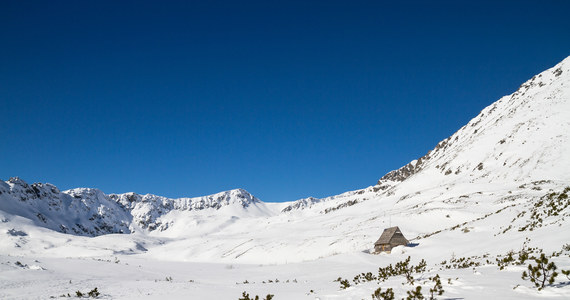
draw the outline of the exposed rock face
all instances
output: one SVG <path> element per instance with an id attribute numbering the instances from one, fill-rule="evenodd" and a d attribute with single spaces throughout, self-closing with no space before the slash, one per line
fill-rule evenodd
<path id="1" fill-rule="evenodd" d="M 300 200 L 294 201 L 294 202 L 283 209 L 282 208 L 282 212 L 289 212 L 294 210 L 298 210 L 308 208 L 317 203 L 321 202 L 323 200 L 312 197 L 307 197 L 309 198 L 298 199 Z"/>
<path id="2" fill-rule="evenodd" d="M 190 211 L 210 209 L 219 209 L 226 206 L 236 206 L 245 209 L 253 204 L 262 202 L 261 201 L 243 189 L 236 189 L 207 196 L 192 198 L 181 198 L 173 199 L 150 194 L 144 195 L 140 195 L 135 193 L 115 194 L 110 194 L 109 197 L 120 205 L 133 216 L 133 221 L 139 226 L 147 230 L 165 229 L 165 225 L 158 219 L 162 216 L 173 210 L 184 211 Z"/>
<path id="3" fill-rule="evenodd" d="M 41 226 L 65 233 L 92 236 L 111 233 L 127 233 L 131 232 L 129 228 L 130 218 L 119 206 L 100 191 L 95 189 L 76 189 L 64 192 L 60 192 L 58 188 L 48 183 L 39 183 L 29 184 L 17 177 L 13 177 L 6 182 L 0 181 L 0 208 L 4 211 L 29 218 Z"/>

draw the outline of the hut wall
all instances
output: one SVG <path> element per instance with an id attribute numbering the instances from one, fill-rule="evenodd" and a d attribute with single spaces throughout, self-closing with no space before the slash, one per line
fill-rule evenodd
<path id="1" fill-rule="evenodd" d="M 378 252 L 387 252 L 391 251 L 391 249 L 395 246 L 391 244 L 376 244 L 375 247 L 375 251 Z"/>

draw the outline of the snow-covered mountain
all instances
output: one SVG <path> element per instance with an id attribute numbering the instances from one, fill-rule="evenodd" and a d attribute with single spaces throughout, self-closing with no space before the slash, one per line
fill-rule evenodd
<path id="1" fill-rule="evenodd" d="M 541 180 L 557 180 L 566 181 L 570 180 L 568 152 L 570 153 L 569 127 L 570 121 L 570 58 L 567 58 L 556 66 L 539 74 L 521 85 L 517 91 L 510 95 L 504 97 L 482 110 L 479 115 L 450 137 L 438 143 L 436 147 L 424 156 L 411 162 L 399 169 L 388 173 L 378 181 L 378 185 L 391 184 L 404 181 L 413 176 L 429 177 L 431 187 L 434 180 L 444 183 L 459 181 L 480 182 L 509 182 L 513 181 L 526 182 Z"/>
<path id="2" fill-rule="evenodd" d="M 60 192 L 58 188 L 50 184 L 35 183 L 31 185 L 18 178 L 14 177 L 5 182 L 0 180 L 0 210 L 10 214 L 25 217 L 35 222 L 39 226 L 66 233 L 81 235 L 97 235 L 111 233 L 130 233 L 129 225 L 132 217 L 115 202 L 111 200 L 98 189 L 75 189 L 70 191 Z"/>
<path id="3" fill-rule="evenodd" d="M 392 195 L 408 196 L 419 191 L 446 186 L 447 190 L 457 184 L 521 184 L 538 181 L 569 182 L 570 126 L 570 57 L 555 66 L 539 74 L 521 85 L 517 91 L 496 101 L 450 137 L 440 142 L 424 156 L 383 176 L 375 186 L 321 199 L 311 197 L 277 205 L 261 201 L 243 189 L 237 189 L 202 197 L 173 199 L 149 194 L 143 195 L 132 193 L 106 195 L 98 189 L 79 188 L 61 192 L 51 184 L 34 183 L 30 185 L 17 177 L 0 183 L 0 210 L 32 219 L 39 225 L 61 232 L 92 236 L 111 233 L 130 233 L 138 229 L 163 231 L 173 224 L 174 220 L 165 221 L 163 217 L 174 211 L 210 211 L 231 208 L 231 213 L 243 217 L 268 217 L 280 213 L 289 214 L 303 210 L 303 215 L 326 214 L 372 199 L 379 199 Z"/>
<path id="4" fill-rule="evenodd" d="M 192 198 L 181 198 L 173 199 L 150 194 L 140 195 L 135 193 L 115 194 L 106 195 L 98 189 L 86 188 L 79 188 L 63 191 L 48 183 L 37 183 L 29 184 L 16 176 L 6 181 L 0 181 L 0 210 L 11 214 L 25 217 L 34 221 L 37 225 L 61 232 L 79 235 L 95 236 L 113 233 L 129 233 L 139 230 L 165 230 L 173 221 L 164 221 L 163 217 L 174 211 L 222 211 L 218 213 L 230 210 L 232 215 L 245 216 L 265 216 L 273 214 L 261 201 L 243 189 L 230 190 L 207 196 Z"/>
<path id="5" fill-rule="evenodd" d="M 38 256 L 56 260 L 50 267 L 57 268 L 58 259 L 120 256 L 140 267 L 148 261 L 175 261 L 166 270 L 174 270 L 183 262 L 191 262 L 192 270 L 180 267 L 178 276 L 214 268 L 211 281 L 196 284 L 200 289 L 210 291 L 214 285 L 219 299 L 235 293 L 247 279 L 265 283 L 268 265 L 276 265 L 272 270 L 285 276 L 297 276 L 312 267 L 321 273 L 305 277 L 302 293 L 296 286 L 282 285 L 278 290 L 293 299 L 313 297 L 307 290 L 320 289 L 322 299 L 361 299 L 370 297 L 369 290 L 349 289 L 341 291 L 330 283 L 339 276 L 353 276 L 371 268 L 401 260 L 409 255 L 428 261 L 431 272 L 445 272 L 446 290 L 453 298 L 535 298 L 542 295 L 524 285 L 520 278 L 521 267 L 514 267 L 500 274 L 493 262 L 511 251 L 542 249 L 546 253 L 560 253 L 556 263 L 568 270 L 570 219 L 570 61 L 570 57 L 522 84 L 517 91 L 496 101 L 450 137 L 440 142 L 424 156 L 381 177 L 377 184 L 358 190 L 320 199 L 310 197 L 286 203 L 264 203 L 244 190 L 238 189 L 203 197 L 173 199 L 152 195 L 140 195 L 133 193 L 107 195 L 96 189 L 74 189 L 61 192 L 51 184 L 28 184 L 16 177 L 0 184 L 0 269 L 12 270 L 13 265 L 6 263 L 14 252 L 27 259 Z M 389 255 L 368 255 L 384 228 L 397 225 L 414 247 L 398 247 Z M 128 269 L 133 279 L 131 293 L 121 294 L 124 288 L 115 288 L 116 295 L 131 297 L 142 289 L 149 290 L 152 280 L 139 274 L 139 269 Z M 559 290 L 543 295 L 561 299 L 570 297 L 570 285 L 559 281 Z M 148 263 L 145 275 L 160 273 L 158 264 Z M 180 289 L 196 296 L 210 295 L 182 285 Z M 229 267 L 216 269 L 212 264 L 224 262 Z M 458 258 L 470 267 L 457 267 Z M 267 291 L 265 285 L 251 285 L 259 290 Z M 450 271 L 445 262 L 456 262 Z M 220 276 L 232 279 L 219 284 Z M 235 271 L 234 264 L 243 264 Z"/>
<path id="6" fill-rule="evenodd" d="M 110 194 L 108 197 L 120 205 L 126 211 L 132 215 L 134 225 L 146 230 L 151 231 L 156 230 L 163 231 L 173 224 L 175 220 L 169 219 L 165 216 L 172 212 L 191 212 L 202 211 L 208 213 L 215 211 L 216 214 L 229 214 L 242 217 L 255 217 L 272 215 L 272 211 L 269 210 L 264 203 L 245 190 L 241 189 L 235 189 L 207 196 L 191 198 L 179 198 L 173 199 L 150 194 L 144 195 L 140 195 L 135 193 L 115 194 Z"/>
<path id="7" fill-rule="evenodd" d="M 484 109 L 473 119 L 451 136 L 441 141 L 425 155 L 385 175 L 372 187 L 322 199 L 308 198 L 298 200 L 286 207 L 285 211 L 308 208 L 320 203 L 323 211 L 350 206 L 361 201 L 396 193 L 409 194 L 426 189 L 465 183 L 480 184 L 486 183 L 511 185 L 516 182 L 520 184 L 543 180 L 570 183 L 570 141 L 570 56 L 554 67 L 535 76 L 521 85 L 517 91 L 500 99 Z"/>
<path id="8" fill-rule="evenodd" d="M 371 199 L 377 199 L 395 194 L 402 196 L 409 195 L 425 189 L 444 186 L 448 189 L 457 184 L 521 184 L 543 180 L 562 182 L 570 182 L 570 160 L 568 156 L 570 149 L 569 125 L 570 121 L 570 57 L 555 66 L 539 74 L 521 85 L 517 91 L 496 101 L 450 137 L 440 142 L 424 156 L 383 176 L 375 186 L 321 199 L 311 197 L 277 205 L 261 201 L 243 189 L 237 189 L 202 197 L 173 199 L 149 194 L 143 195 L 132 193 L 106 195 L 98 189 L 79 188 L 61 192 L 51 184 L 34 183 L 30 185 L 18 178 L 12 178 L 4 183 L 0 181 L 0 210 L 32 219 L 39 225 L 65 233 L 94 236 L 111 233 L 129 233 L 140 229 L 165 231 L 175 221 L 164 217 L 173 211 L 208 211 L 232 208 L 231 213 L 243 217 L 251 216 L 266 217 L 282 213 L 288 214 L 303 211 L 302 215 L 325 214 Z"/>

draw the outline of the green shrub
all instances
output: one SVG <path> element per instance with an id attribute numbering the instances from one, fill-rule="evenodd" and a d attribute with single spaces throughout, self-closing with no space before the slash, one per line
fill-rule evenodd
<path id="1" fill-rule="evenodd" d="M 238 298 L 238 300 L 258 300 L 260 299 L 258 295 L 257 294 L 254 298 L 250 298 L 249 294 L 244 291 L 242 294 L 242 298 Z M 273 294 L 267 294 L 265 298 L 262 300 L 272 300 L 274 296 Z"/>
<path id="2" fill-rule="evenodd" d="M 532 231 L 537 228 L 542 227 L 544 220 L 550 217 L 558 216 L 570 206 L 570 201 L 568 193 L 570 192 L 570 187 L 566 187 L 562 192 L 558 193 L 555 192 L 549 193 L 543 196 L 531 207 L 529 211 L 531 214 L 529 219 L 526 224 L 518 229 L 520 231 L 525 231 L 527 230 Z M 559 220 L 554 222 L 561 222 Z"/>
<path id="3" fill-rule="evenodd" d="M 76 291 L 76 297 L 82 298 L 87 297 L 94 298 L 98 298 L 100 294 L 97 287 L 85 294 L 80 291 Z M 70 297 L 69 293 L 68 296 L 69 297 Z"/>
<path id="4" fill-rule="evenodd" d="M 341 289 L 348 289 L 346 288 L 350 287 L 350 282 L 346 279 L 340 281 Z"/>
<path id="5" fill-rule="evenodd" d="M 353 280 L 354 284 L 356 285 L 362 282 L 365 282 L 374 281 L 378 278 L 372 274 L 374 273 L 368 272 L 366 273 L 362 273 L 358 275 L 355 276 Z"/>
<path id="6" fill-rule="evenodd" d="M 421 292 L 421 286 L 417 286 L 415 290 L 407 291 L 407 296 L 406 300 L 420 300 L 425 298 Z"/>
<path id="7" fill-rule="evenodd" d="M 413 273 L 421 273 L 425 272 L 427 264 L 425 260 L 422 259 L 419 264 L 415 266 L 410 264 L 411 257 L 409 255 L 406 260 L 396 263 L 394 268 L 391 264 L 383 268 L 379 268 L 377 280 L 382 281 L 386 281 L 389 277 L 401 275 L 404 276 L 409 284 L 413 284 L 414 282 Z"/>
<path id="8" fill-rule="evenodd" d="M 97 288 L 97 287 L 92 290 L 88 292 L 88 296 L 91 297 L 95 298 L 99 296 L 100 294 Z"/>
<path id="9" fill-rule="evenodd" d="M 570 281 L 570 270 L 561 270 L 562 274 L 565 275 Z"/>
<path id="10" fill-rule="evenodd" d="M 394 300 L 394 293 L 392 288 L 389 288 L 385 291 L 383 293 L 381 287 L 377 288 L 372 295 L 372 299 L 375 300 Z"/>
<path id="11" fill-rule="evenodd" d="M 432 288 L 430 288 L 430 300 L 431 300 L 435 299 L 434 295 L 442 295 L 444 292 L 441 282 L 440 277 L 437 273 L 436 276 L 435 276 L 429 279 L 434 282 L 434 287 Z"/>
<path id="12" fill-rule="evenodd" d="M 525 270 L 522 275 L 522 279 L 526 280 L 529 279 L 540 290 L 544 288 L 546 281 L 549 284 L 553 284 L 555 279 L 558 275 L 556 271 L 557 267 L 553 262 L 549 262 L 547 257 L 542 252 L 540 258 L 532 257 L 536 263 L 535 267 L 531 264 L 528 265 L 528 274 Z"/>

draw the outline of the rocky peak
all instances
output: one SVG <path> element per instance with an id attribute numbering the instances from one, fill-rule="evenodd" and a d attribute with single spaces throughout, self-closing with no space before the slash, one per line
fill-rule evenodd
<path id="1" fill-rule="evenodd" d="M 312 206 L 317 203 L 322 202 L 322 199 L 320 199 L 313 197 L 307 197 L 309 198 L 305 198 L 297 200 L 293 202 L 289 205 L 284 208 L 283 208 L 281 212 L 289 212 L 294 210 L 298 210 L 310 208 Z"/>
<path id="2" fill-rule="evenodd" d="M 17 177 L 11 177 L 8 181 L 8 183 L 10 183 L 14 185 L 18 185 L 23 187 L 27 187 L 28 185 L 25 181 L 20 178 L 16 176 Z"/>

